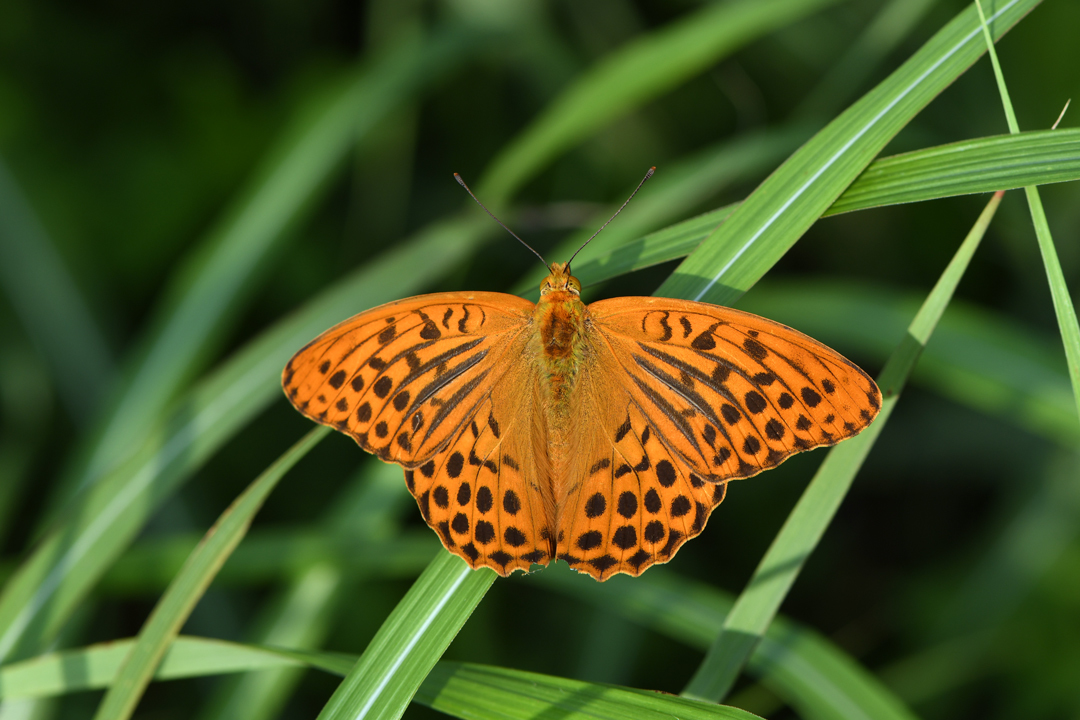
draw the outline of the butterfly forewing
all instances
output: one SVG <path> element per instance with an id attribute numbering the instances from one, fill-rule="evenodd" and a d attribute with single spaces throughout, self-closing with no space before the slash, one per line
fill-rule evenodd
<path id="1" fill-rule="evenodd" d="M 615 350 L 630 394 L 664 441 L 696 473 L 710 482 L 747 477 L 776 465 L 795 452 L 833 443 L 854 435 L 870 423 L 880 408 L 880 393 L 868 375 L 838 353 L 791 328 L 741 311 L 693 302 L 659 298 L 621 298 L 594 303 L 589 309 L 597 330 Z"/>
<path id="2" fill-rule="evenodd" d="M 532 305 L 525 300 L 493 293 L 445 293 L 418 297 L 384 305 L 358 315 L 320 335 L 291 359 L 283 374 L 283 386 L 291 402 L 306 416 L 350 434 L 365 449 L 385 460 L 412 466 L 426 461 L 456 435 L 498 378 L 506 372 L 509 364 L 503 355 L 526 326 Z"/>

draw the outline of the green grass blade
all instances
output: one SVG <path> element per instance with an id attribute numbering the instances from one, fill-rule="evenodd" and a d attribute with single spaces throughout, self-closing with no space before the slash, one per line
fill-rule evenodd
<path id="1" fill-rule="evenodd" d="M 300 313 L 290 316 L 255 339 L 200 384 L 142 446 L 132 458 L 89 490 L 22 564 L 0 593 L 0 659 L 27 657 L 48 642 L 100 576 L 131 541 L 155 508 L 204 461 L 270 402 L 281 397 L 279 374 L 290 356 L 319 332 L 361 310 L 417 291 L 462 260 L 492 228 L 486 217 L 440 224 L 379 257 L 309 302 Z"/>
<path id="2" fill-rule="evenodd" d="M 23 327 L 48 363 L 53 380 L 70 415 L 79 423 L 88 420 L 104 397 L 115 371 L 111 352 L 86 303 L 45 230 L 4 163 L 0 161 L 0 283 Z"/>
<path id="3" fill-rule="evenodd" d="M 827 126 L 776 171 L 674 272 L 656 294 L 729 305 L 767 271 L 799 237 L 824 213 L 889 140 L 935 96 L 950 84 L 986 50 L 979 40 L 980 24 L 974 7 L 961 12 L 896 71 Z M 998 37 L 1037 4 L 1039 0 L 1000 0 L 993 5 L 993 30 Z"/>
<path id="4" fill-rule="evenodd" d="M 386 620 L 361 657 L 320 713 L 319 720 L 397 718 L 403 713 L 422 682 L 497 577 L 490 569 L 473 570 L 459 558 L 442 549 Z"/>
<path id="5" fill-rule="evenodd" d="M 329 428 L 319 427 L 312 430 L 272 464 L 231 504 L 210 529 L 151 613 L 94 716 L 95 720 L 125 720 L 132 715 L 164 654 L 226 560 L 245 535 L 253 518 L 269 495 L 290 468 L 329 433 Z"/>
<path id="6" fill-rule="evenodd" d="M 902 203 L 922 201 L 957 195 L 989 192 L 1039 184 L 1080 180 L 1080 130 L 1071 129 L 989 137 L 940 146 L 875 160 L 825 212 L 824 216 Z M 702 244 L 739 205 L 733 203 L 628 242 L 603 243 L 575 264 L 574 274 L 586 285 L 689 255 Z M 530 275 L 529 290 L 535 284 Z"/>
<path id="7" fill-rule="evenodd" d="M 414 98 L 424 83 L 462 57 L 466 45 L 455 34 L 429 41 L 402 43 L 392 54 L 357 71 L 329 93 L 318 96 L 296 125 L 287 131 L 250 184 L 176 275 L 182 286 L 169 291 L 170 301 L 151 324 L 155 331 L 114 408 L 106 419 L 86 468 L 77 483 L 80 487 L 95 481 L 131 454 L 191 375 L 251 291 L 253 278 L 270 252 L 283 241 L 328 186 L 328 179 L 341 167 L 352 148 L 394 110 Z"/>
<path id="8" fill-rule="evenodd" d="M 1037 188 L 1033 186 L 1027 186 L 1025 192 L 1040 251 L 1047 274 L 1056 316 L 1064 347 L 1078 415 L 1080 418 L 1080 324 L 1064 276 Z M 975 5 L 981 19 L 983 31 L 1011 134 L 1017 135 L 1019 130 L 1014 111 L 981 4 L 975 0 Z"/>
<path id="9" fill-rule="evenodd" d="M 534 718 L 554 711 L 567 720 L 590 718 L 636 719 L 665 718 L 748 720 L 758 717 L 740 709 L 696 702 L 657 692 L 588 683 L 570 679 L 489 666 L 440 662 L 431 671 L 415 696 L 417 702 L 461 718 Z M 310 667 L 343 676 L 357 659 L 346 655 L 297 651 L 181 636 L 173 643 L 154 676 L 160 680 L 250 671 Z M 0 669 L 0 699 L 49 697 L 77 691 L 106 687 L 115 677 L 126 654 L 133 648 L 135 640 L 121 641 L 47 655 Z"/>
<path id="10" fill-rule="evenodd" d="M 472 720 L 530 720 L 543 717 L 557 717 L 561 720 L 667 720 L 674 718 L 689 720 L 723 719 L 728 720 L 751 720 L 757 716 L 740 709 L 689 700 L 653 691 L 631 689 L 484 665 L 442 662 L 434 669 L 417 694 L 416 701 L 452 716 Z"/>
<path id="11" fill-rule="evenodd" d="M 835 0 L 734 0 L 709 5 L 627 45 L 612 53 L 567 88 L 533 123 L 518 139 L 500 153 L 477 185 L 477 193 L 493 209 L 497 209 L 531 177 L 559 154 L 603 127 L 611 121 L 687 80 L 745 44 L 828 4 Z"/>
<path id="12" fill-rule="evenodd" d="M 826 212 L 826 216 L 862 209 L 908 202 L 914 202 L 957 195 L 989 192 L 1080 179 L 1080 129 L 1045 131 L 981 138 L 944 145 L 876 160 L 845 191 Z"/>
<path id="13" fill-rule="evenodd" d="M 136 643 L 136 639 L 124 639 L 87 647 L 48 654 L 0 667 L 0 696 L 3 700 L 50 697 L 80 691 L 106 688 L 113 682 L 126 658 Z M 210 639 L 180 636 L 170 646 L 154 674 L 155 679 L 163 680 L 286 667 L 302 667 L 304 663 L 291 657 L 257 647 Z"/>
<path id="14" fill-rule="evenodd" d="M 688 696 L 717 702 L 728 693 L 758 641 L 764 634 L 800 570 L 826 530 L 863 461 L 887 422 L 908 377 L 962 276 L 1000 202 L 1002 193 L 996 193 L 947 267 L 909 327 L 908 333 L 892 355 L 878 378 L 884 403 L 876 420 L 863 434 L 832 448 L 763 558 L 750 581 L 725 620 L 724 627 L 684 692 Z"/>

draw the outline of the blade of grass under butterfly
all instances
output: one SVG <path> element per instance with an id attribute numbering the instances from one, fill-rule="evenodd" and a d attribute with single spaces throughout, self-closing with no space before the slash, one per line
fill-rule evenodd
<path id="1" fill-rule="evenodd" d="M 360 658 L 319 714 L 319 720 L 369 720 L 400 717 L 426 676 L 483 597 L 497 576 L 491 569 L 472 570 L 463 560 L 442 549 L 387 618 Z"/>
<path id="2" fill-rule="evenodd" d="M 142 628 L 136 642 L 126 657 L 94 716 L 95 720 L 125 720 L 132 715 L 164 654 L 226 560 L 245 535 L 253 518 L 269 495 L 290 468 L 329 433 L 329 428 L 317 427 L 309 432 L 274 462 L 239 495 L 209 530 L 157 604 Z"/>
<path id="3" fill-rule="evenodd" d="M 476 186 L 477 195 L 495 212 L 530 178 L 562 152 L 594 133 L 610 122 L 704 70 L 741 46 L 829 4 L 836 0 L 735 0 L 710 4 L 655 31 L 631 41 L 606 57 L 580 77 L 546 108 L 534 122 L 497 156 Z"/>
<path id="4" fill-rule="evenodd" d="M 816 221 L 894 135 L 937 94 L 950 84 L 986 50 L 979 38 L 980 26 L 975 8 L 969 8 L 959 14 L 920 48 L 907 62 L 828 125 L 777 169 L 721 226 L 689 256 L 658 290 L 656 294 L 728 305 L 760 278 L 785 252 Z M 992 17 L 995 36 L 1000 36 L 1037 4 L 1039 0 L 994 0 Z"/>
<path id="5" fill-rule="evenodd" d="M 493 230 L 484 217 L 435 224 L 424 233 L 388 251 L 310 301 L 303 309 L 261 334 L 194 388 L 130 459 L 84 494 L 6 583 L 0 596 L 0 659 L 27 657 L 46 644 L 97 580 L 129 543 L 158 505 L 204 461 L 280 393 L 279 375 L 288 358 L 313 336 L 356 312 L 416 291 L 448 271 Z"/>
<path id="6" fill-rule="evenodd" d="M 826 638 L 788 618 L 776 616 L 748 661 L 748 672 L 807 720 L 866 720 L 911 720 L 914 714 L 870 672 Z M 614 612 L 637 624 L 695 648 L 707 649 L 720 630 L 733 604 L 732 596 L 709 585 L 682 577 L 667 569 L 655 569 L 639 578 L 613 578 L 599 586 L 557 566 L 548 569 L 535 579 L 540 585 L 569 595 L 608 612 Z"/>
<path id="7" fill-rule="evenodd" d="M 453 716 L 470 720 L 532 720 L 545 717 L 556 717 L 562 720 L 668 720 L 675 718 L 686 720 L 751 720 L 759 716 L 736 708 L 694 701 L 659 692 L 605 685 L 505 668 L 463 663 L 440 662 L 432 671 L 416 695 L 417 702 Z"/>
<path id="8" fill-rule="evenodd" d="M 339 83 L 331 92 L 320 95 L 283 135 L 251 182 L 174 277 L 177 285 L 166 293 L 168 300 L 150 324 L 152 330 L 117 402 L 102 423 L 102 428 L 84 468 L 79 469 L 63 495 L 93 482 L 131 455 L 179 391 L 250 292 L 253 278 L 267 257 L 312 206 L 353 147 L 395 109 L 415 96 L 423 84 L 462 58 L 468 46 L 458 34 L 451 33 L 425 41 L 404 42 L 390 55 L 374 60 Z"/>
<path id="9" fill-rule="evenodd" d="M 564 719 L 661 720 L 673 717 L 693 719 L 751 720 L 757 716 L 739 709 L 692 701 L 658 692 L 587 683 L 576 680 L 483 665 L 441 662 L 429 673 L 416 696 L 416 701 L 460 718 L 532 719 L 554 712 Z M 154 676 L 160 680 L 248 671 L 311 667 L 337 675 L 345 675 L 357 658 L 341 654 L 297 651 L 181 636 L 173 643 Z M 52 654 L 0 669 L 0 699 L 45 697 L 104 687 L 115 677 L 124 657 L 133 648 L 134 640 L 122 640 L 111 643 Z"/>
<path id="10" fill-rule="evenodd" d="M 1031 185 L 1080 180 L 1080 130 L 1069 129 L 990 137 L 939 146 L 876 160 L 836 199 L 823 216 L 901 203 L 921 201 L 962 194 L 971 194 L 1011 189 Z M 686 256 L 700 246 L 739 205 L 732 203 L 631 241 L 604 245 L 574 266 L 574 273 L 585 286 L 620 275 Z"/>
<path id="11" fill-rule="evenodd" d="M 106 393 L 115 371 L 111 352 L 90 310 L 47 233 L 4 163 L 0 160 L 0 282 L 22 326 L 46 361 L 62 401 L 73 419 L 80 423 L 89 419 Z"/>
<path id="12" fill-rule="evenodd" d="M 1024 188 L 1040 251 L 1047 274 L 1056 315 L 1064 347 L 1078 414 L 1080 418 L 1080 325 L 1060 264 L 1037 188 L 1032 185 Z M 982 29 L 987 45 L 1011 135 L 1019 134 L 1019 129 L 1000 65 L 990 37 L 981 3 L 975 0 L 975 5 L 982 22 Z"/>
<path id="13" fill-rule="evenodd" d="M 879 377 L 883 400 L 878 418 L 860 435 L 832 448 L 763 558 L 751 579 L 725 620 L 724 626 L 684 692 L 688 696 L 704 700 L 719 701 L 727 694 L 758 641 L 765 632 L 802 567 L 826 530 L 863 461 L 887 422 L 910 373 L 949 301 L 1004 194 L 995 194 L 950 262 L 909 327 L 908 333 L 888 360 Z"/>

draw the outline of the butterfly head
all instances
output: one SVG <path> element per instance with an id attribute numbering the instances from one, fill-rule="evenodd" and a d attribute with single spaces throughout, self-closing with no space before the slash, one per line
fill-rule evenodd
<path id="1" fill-rule="evenodd" d="M 568 292 L 575 296 L 580 296 L 581 284 L 579 280 L 570 274 L 569 262 L 565 264 L 556 262 L 550 265 L 550 275 L 541 283 L 540 290 L 541 297 L 549 293 L 559 291 Z"/>

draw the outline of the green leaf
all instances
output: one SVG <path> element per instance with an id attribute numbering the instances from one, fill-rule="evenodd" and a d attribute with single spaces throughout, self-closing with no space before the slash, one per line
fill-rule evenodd
<path id="1" fill-rule="evenodd" d="M 991 200 L 941 276 L 911 324 L 906 335 L 889 359 L 878 380 L 883 398 L 881 410 L 875 421 L 858 436 L 832 448 L 758 566 L 753 576 L 725 620 L 724 626 L 684 692 L 688 696 L 717 702 L 728 693 L 746 661 L 769 626 L 806 560 L 817 545 L 838 509 L 862 463 L 882 431 L 910 374 L 980 242 L 1003 194 L 998 192 Z"/>
<path id="2" fill-rule="evenodd" d="M 845 111 L 786 161 L 694 252 L 659 289 L 656 294 L 729 305 L 765 273 L 832 204 L 881 149 L 912 117 L 977 59 L 985 49 L 979 38 L 980 26 L 975 8 L 969 8 L 944 27 L 894 73 Z M 997 0 L 993 5 L 993 30 L 998 38 L 1036 4 L 1039 0 Z"/>
<path id="3" fill-rule="evenodd" d="M 922 201 L 962 194 L 1005 190 L 1029 185 L 1080 180 L 1080 130 L 1072 129 L 989 137 L 940 146 L 875 160 L 825 212 L 824 216 L 902 203 Z M 575 265 L 574 274 L 586 285 L 689 255 L 725 221 L 739 205 L 733 204 L 710 211 L 629 242 L 605 244 L 590 248 L 586 256 Z"/>
<path id="4" fill-rule="evenodd" d="M 497 577 L 493 570 L 482 568 L 474 571 L 460 558 L 442 549 L 386 620 L 361 657 L 320 713 L 319 720 L 394 718 L 400 717 L 420 685 Z"/>
<path id="5" fill-rule="evenodd" d="M 960 195 L 1012 189 L 1025 186 L 1079 180 L 1080 176 L 1080 129 L 1045 131 L 973 139 L 875 160 L 826 211 L 826 216 L 867 208 Z"/>
<path id="6" fill-rule="evenodd" d="M 674 718 L 689 720 L 722 719 L 735 720 L 751 720 L 757 716 L 740 709 L 689 700 L 654 691 L 631 689 L 484 665 L 442 662 L 433 670 L 417 693 L 416 701 L 452 716 L 472 720 L 531 720 L 542 717 L 557 717 L 561 720 L 667 720 Z"/>
<path id="7" fill-rule="evenodd" d="M 145 623 L 134 645 L 126 657 L 95 715 L 95 720 L 127 720 L 133 713 L 163 656 L 222 565 L 245 535 L 257 511 L 288 470 L 331 431 L 321 426 L 312 430 L 272 464 L 232 503 L 209 530 L 164 594 Z"/>
<path id="8" fill-rule="evenodd" d="M 4 700 L 51 697 L 73 692 L 105 688 L 111 684 L 136 643 L 136 639 L 124 639 L 83 648 L 52 653 L 0 667 L 0 697 Z M 154 673 L 155 679 L 165 680 L 286 667 L 305 667 L 304 661 L 274 650 L 213 639 L 180 636 L 171 643 Z M 343 674 L 352 664 L 348 660 L 339 674 Z"/>

